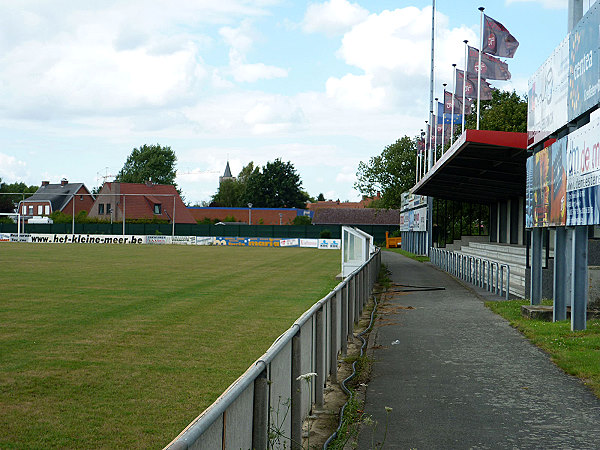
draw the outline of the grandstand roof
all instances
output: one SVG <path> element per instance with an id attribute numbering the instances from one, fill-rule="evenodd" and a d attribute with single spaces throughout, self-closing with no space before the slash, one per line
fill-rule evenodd
<path id="1" fill-rule="evenodd" d="M 411 193 L 439 198 L 477 203 L 488 203 L 517 196 L 524 196 L 526 180 L 527 133 L 522 133 L 480 130 L 466 130 L 436 163 L 432 169 L 411 189 Z"/>

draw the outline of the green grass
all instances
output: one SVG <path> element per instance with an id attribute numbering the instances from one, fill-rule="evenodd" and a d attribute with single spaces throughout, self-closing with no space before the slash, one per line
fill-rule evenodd
<path id="1" fill-rule="evenodd" d="M 430 261 L 429 257 L 425 256 L 420 256 L 410 252 L 397 248 L 384 249 L 382 250 L 399 253 L 404 256 L 419 262 L 426 262 Z"/>
<path id="2" fill-rule="evenodd" d="M 487 302 L 486 306 L 509 321 L 511 325 L 518 329 L 533 343 L 548 353 L 556 364 L 566 372 L 583 380 L 594 392 L 600 398 L 600 320 L 588 320 L 586 331 L 570 331 L 570 321 L 550 322 L 534 319 L 529 319 L 522 316 L 520 312 L 521 305 L 530 303 L 526 300 L 511 300 L 513 301 Z"/>
<path id="3" fill-rule="evenodd" d="M 340 252 L 308 249 L 172 246 L 116 246 L 1 243 L 0 256 L 0 448 L 162 448 L 210 404 L 310 306 L 336 285 L 335 276 L 339 271 Z"/>

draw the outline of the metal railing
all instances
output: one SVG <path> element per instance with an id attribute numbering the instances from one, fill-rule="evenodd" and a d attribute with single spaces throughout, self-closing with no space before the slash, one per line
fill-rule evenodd
<path id="1" fill-rule="evenodd" d="M 465 281 L 503 297 L 509 299 L 510 287 L 510 265 L 471 255 L 460 253 L 438 248 L 431 248 L 430 257 L 431 262 L 440 268 Z M 503 276 L 506 272 L 506 278 Z"/>
<path id="2" fill-rule="evenodd" d="M 323 407 L 325 380 L 336 381 L 338 354 L 346 355 L 348 338 L 352 336 L 354 324 L 357 324 L 377 277 L 381 264 L 381 254 L 378 248 L 367 262 L 353 272 L 331 292 L 316 303 L 273 343 L 271 347 L 210 406 L 191 423 L 165 448 L 171 450 L 179 449 L 252 448 L 258 449 L 275 448 L 301 449 L 302 440 L 302 424 L 314 406 Z M 311 383 L 302 380 L 299 375 L 317 373 Z M 274 429 L 283 439 L 269 442 L 270 434 Z"/>

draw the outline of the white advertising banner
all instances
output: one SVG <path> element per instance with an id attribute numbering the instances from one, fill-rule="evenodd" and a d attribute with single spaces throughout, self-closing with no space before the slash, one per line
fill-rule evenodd
<path id="1" fill-rule="evenodd" d="M 595 120 L 573 132 L 567 136 L 567 162 L 566 166 L 567 194 L 567 226 L 600 224 L 600 120 Z"/>
<path id="2" fill-rule="evenodd" d="M 568 97 L 569 69 L 569 37 L 567 35 L 551 55 L 529 80 L 527 125 L 528 137 L 528 146 L 534 145 L 566 124 L 568 120 L 568 107 L 567 103 Z"/>
<path id="3" fill-rule="evenodd" d="M 200 245 L 207 246 L 214 245 L 215 239 L 214 237 L 198 237 L 200 236 L 196 237 L 196 245 Z"/>
<path id="4" fill-rule="evenodd" d="M 196 245 L 196 236 L 172 236 L 172 244 L 185 245 Z"/>
<path id="5" fill-rule="evenodd" d="M 418 209 L 402 213 L 400 217 L 400 231 L 427 231 L 427 207 L 423 207 Z"/>
<path id="6" fill-rule="evenodd" d="M 341 240 L 339 239 L 319 239 L 318 242 L 318 248 L 321 249 L 340 249 L 341 247 Z"/>
<path id="7" fill-rule="evenodd" d="M 319 244 L 318 239 L 300 239 L 300 247 L 314 248 L 318 248 Z"/>
<path id="8" fill-rule="evenodd" d="M 146 244 L 146 236 L 132 235 L 107 235 L 71 234 L 21 234 L 19 239 L 16 234 L 11 234 L 11 240 L 17 240 L 36 243 L 78 244 Z"/>
<path id="9" fill-rule="evenodd" d="M 171 244 L 172 240 L 171 236 L 159 235 L 149 235 L 146 237 L 147 243 L 148 244 Z"/>
<path id="10" fill-rule="evenodd" d="M 299 239 L 297 238 L 293 239 L 281 239 L 280 242 L 280 246 L 283 247 L 298 247 L 299 245 Z"/>

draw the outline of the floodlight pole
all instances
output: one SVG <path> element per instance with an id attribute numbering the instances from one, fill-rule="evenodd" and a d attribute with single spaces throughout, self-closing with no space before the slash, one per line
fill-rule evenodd
<path id="1" fill-rule="evenodd" d="M 430 105 L 431 117 L 433 114 L 434 71 L 435 65 L 434 61 L 435 39 L 435 16 L 436 4 L 435 0 L 432 0 L 432 25 L 431 48 L 431 59 L 430 82 Z M 427 196 L 427 227 L 425 247 L 426 249 L 425 254 L 429 256 L 429 248 L 432 243 L 432 218 L 433 200 L 431 196 Z M 430 147 L 430 157 L 427 168 L 432 169 L 432 163 L 431 154 L 432 150 Z"/>
<path id="2" fill-rule="evenodd" d="M 172 222 L 173 220 L 172 229 L 172 236 L 176 235 L 175 234 L 175 215 L 176 201 L 176 197 L 177 196 L 173 195 L 173 217 Z"/>
<path id="3" fill-rule="evenodd" d="M 76 200 L 75 194 L 73 194 L 72 199 L 72 233 L 74 236 L 75 215 L 75 198 Z"/>
<path id="4" fill-rule="evenodd" d="M 251 213 L 252 203 L 248 203 L 249 215 L 249 225 L 251 225 L 252 224 L 251 219 Z"/>

